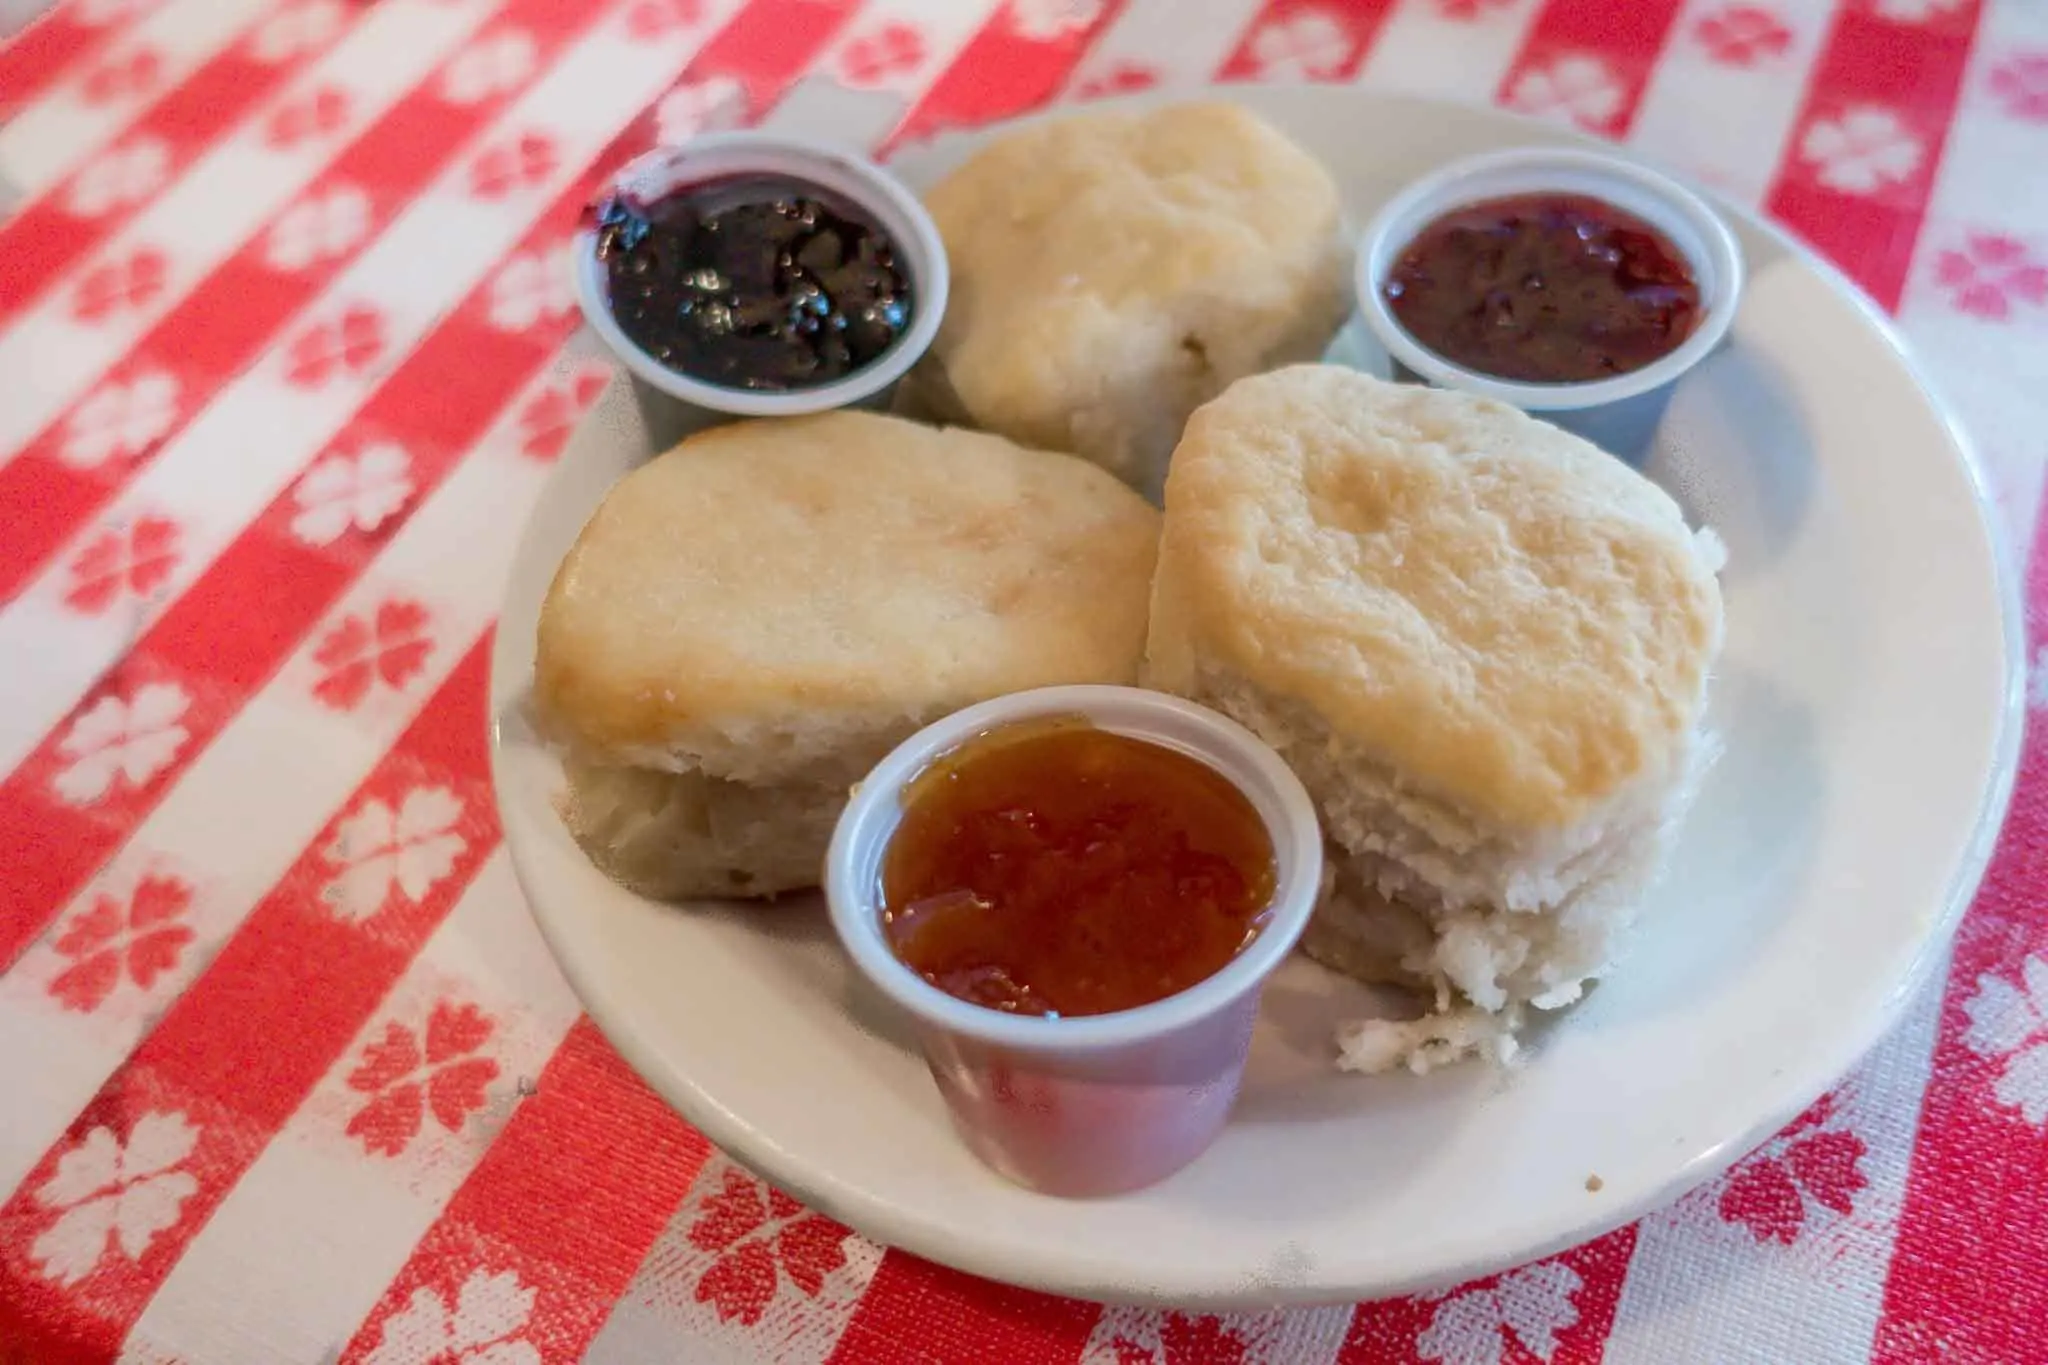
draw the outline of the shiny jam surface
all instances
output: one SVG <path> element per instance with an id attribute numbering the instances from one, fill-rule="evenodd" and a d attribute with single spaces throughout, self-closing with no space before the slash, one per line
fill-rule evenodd
<path id="1" fill-rule="evenodd" d="M 1541 194 L 1494 199 L 1462 207 L 1434 221 L 1402 248 L 1383 286 L 1385 299 L 1400 324 L 1423 346 L 1469 369 L 1508 380 L 1546 382 L 1598 380 L 1637 370 L 1676 349 L 1694 329 L 1700 315 L 1700 291 L 1685 257 L 1656 227 L 1613 205 L 1585 195 Z"/>
<path id="2" fill-rule="evenodd" d="M 597 207 L 597 254 L 606 267 L 609 307 L 624 332 L 665 367 L 726 387 L 771 391 L 808 387 L 842 378 L 878 358 L 908 326 L 912 311 L 911 285 L 886 232 L 850 207 L 796 181 L 752 176 L 710 180 L 644 204 L 617 193 Z"/>
<path id="3" fill-rule="evenodd" d="M 973 740 L 926 771 L 904 792 L 904 817 L 885 853 L 882 873 L 884 934 L 898 958 L 949 995 L 999 1011 L 1044 1016 L 1094 1015 L 1143 1006 L 1178 993 L 1215 974 L 1253 940 L 1267 921 L 1277 872 L 1272 841 L 1253 805 L 1233 784 L 1203 763 L 1167 748 L 1072 721 L 1022 725 Z"/>

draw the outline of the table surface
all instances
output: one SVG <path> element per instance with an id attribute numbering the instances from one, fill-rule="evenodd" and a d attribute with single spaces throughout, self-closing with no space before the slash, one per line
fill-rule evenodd
<path id="1" fill-rule="evenodd" d="M 1155 84 L 1307 78 L 1489 101 L 1577 123 L 1681 167 L 1806 236 L 1894 314 L 1980 447 L 2019 555 L 2032 544 L 2048 449 L 2048 10 L 2037 0 L 206 0 L 68 0 L 0 50 L 0 850 L 0 1360 L 525 1365 L 545 1361 L 1564 1362 L 2043 1361 L 2048 1346 L 2048 752 L 2034 730 L 2003 845 L 1945 971 L 1852 1077 L 1723 1179 L 1630 1227 L 1540 1263 L 1429 1298 L 1243 1317 L 1106 1308 L 991 1285 L 881 1249 L 757 1183 L 664 1108 L 605 1046 L 548 960 L 511 879 L 485 782 L 484 646 L 520 520 L 606 370 L 576 324 L 558 253 L 597 176 L 652 140 L 749 120 L 887 143 L 1044 104 Z M 2048 607 L 2048 568 L 2033 569 L 2028 600 Z"/>

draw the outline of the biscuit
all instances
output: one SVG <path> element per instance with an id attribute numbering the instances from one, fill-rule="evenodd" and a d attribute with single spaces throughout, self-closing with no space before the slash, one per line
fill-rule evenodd
<path id="1" fill-rule="evenodd" d="M 730 424 L 699 434 L 620 480 L 594 514 L 555 575 L 536 633 L 535 697 L 543 725 L 573 752 L 570 823 L 606 849 L 621 878 L 669 896 L 767 891 L 815 884 L 826 838 L 847 788 L 896 743 L 938 716 L 1006 692 L 1062 683 L 1131 683 L 1140 665 L 1159 514 L 1104 472 L 1074 457 L 1024 449 L 998 437 L 856 412 Z M 647 773 L 673 775 L 680 785 L 651 784 Z M 719 851 L 750 850 L 722 869 Z"/>
<path id="2" fill-rule="evenodd" d="M 1243 375 L 1321 354 L 1348 312 L 1350 256 L 1337 188 L 1325 168 L 1271 126 L 1234 104 L 1190 102 L 1146 113 L 1090 112 L 1036 122 L 997 138 L 931 189 L 924 198 L 948 250 L 952 282 L 947 314 L 918 382 L 957 416 L 1028 445 L 1075 452 L 1152 492 L 1189 412 Z"/>
<path id="3" fill-rule="evenodd" d="M 1510 407 L 1462 394 L 1382 382 L 1347 369 L 1311 364 L 1243 380 L 1194 414 L 1173 457 L 1146 655 L 1148 681 L 1230 713 L 1282 753 L 1315 799 L 1332 847 L 1335 891 L 1303 942 L 1308 951 L 1344 971 L 1422 986 L 1441 1011 L 1466 1006 L 1511 1021 L 1524 1005 L 1563 1005 L 1608 964 L 1712 750 L 1701 734 L 1709 675 L 1723 638 L 1718 541 L 1689 527 L 1679 506 L 1652 482 L 1587 443 Z"/>

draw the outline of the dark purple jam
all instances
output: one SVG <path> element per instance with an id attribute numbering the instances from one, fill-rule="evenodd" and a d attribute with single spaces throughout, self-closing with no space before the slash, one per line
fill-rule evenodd
<path id="1" fill-rule="evenodd" d="M 877 224 L 808 185 L 776 177 L 735 177 L 694 185 L 643 205 L 616 193 L 597 207 L 597 252 L 607 271 L 609 307 L 627 336 L 665 366 L 697 379 L 730 388 L 780 392 L 828 383 L 859 370 L 884 353 L 908 326 L 912 312 L 911 286 L 892 242 Z"/>
<path id="2" fill-rule="evenodd" d="M 1400 251 L 1383 288 L 1384 298 L 1404 329 L 1425 347 L 1471 370 L 1508 380 L 1554 382 L 1599 380 L 1640 369 L 1676 349 L 1691 333 L 1700 316 L 1700 292 L 1685 257 L 1660 231 L 1638 217 L 1594 197 L 1543 193 L 1496 199 L 1459 208 L 1431 223 Z"/>

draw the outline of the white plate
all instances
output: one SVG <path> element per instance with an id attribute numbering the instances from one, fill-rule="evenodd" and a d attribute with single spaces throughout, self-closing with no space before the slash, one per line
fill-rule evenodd
<path id="1" fill-rule="evenodd" d="M 536 609 L 557 561 L 609 484 L 663 445 L 618 383 L 571 442 L 517 557 L 494 653 L 495 762 L 506 837 L 538 922 L 588 1009 L 631 1064 L 712 1140 L 777 1184 L 876 1240 L 997 1279 L 1093 1298 L 1222 1306 L 1346 1300 L 1434 1288 L 1559 1249 L 1615 1227 L 1720 1171 L 1831 1085 L 1883 1032 L 1932 965 L 1975 888 L 2011 787 L 2021 694 L 2017 599 L 1995 543 L 1984 488 L 1958 436 L 1882 319 L 1839 276 L 1748 216 L 1733 212 L 1752 271 L 1731 344 L 1691 375 L 1674 398 L 1648 469 L 1728 541 L 1728 644 L 1712 707 L 1728 744 L 1623 968 L 1538 1037 L 1527 1067 L 1505 1078 L 1473 1065 L 1426 1077 L 1359 1078 L 1331 1071 L 1330 1024 L 1358 1001 L 1351 988 L 1305 963 L 1291 964 L 1271 986 L 1242 1101 L 1222 1140 L 1193 1166 L 1151 1191 L 1104 1202 L 1065 1202 L 1031 1195 L 992 1176 L 961 1148 L 902 1026 L 840 960 L 820 907 L 668 909 L 623 893 L 582 859 L 549 805 L 560 772 L 515 718 L 528 686 Z M 1305 143 L 1336 172 L 1357 221 L 1408 178 L 1461 154 L 1567 135 L 1494 113 L 1341 88 L 1244 88 L 1232 93 Z M 976 145 L 981 133 L 918 148 L 900 166 L 917 184 Z"/>

